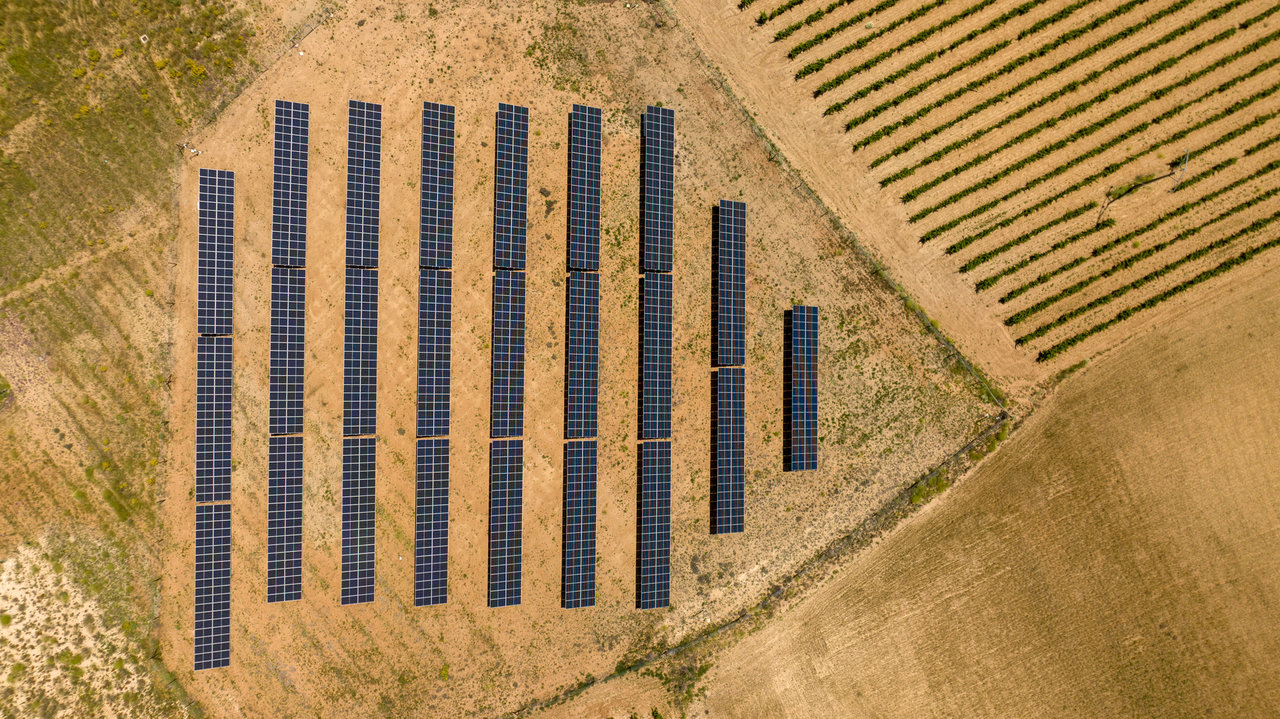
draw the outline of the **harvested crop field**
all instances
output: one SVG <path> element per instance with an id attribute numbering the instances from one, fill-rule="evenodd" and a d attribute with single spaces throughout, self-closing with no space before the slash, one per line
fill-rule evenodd
<path id="1" fill-rule="evenodd" d="M 1005 379 L 1035 377 L 1103 351 L 1164 318 L 1166 308 L 1249 263 L 1274 267 L 1279 205 L 1271 177 L 1280 130 L 1275 79 L 1280 60 L 1280 10 L 1273 4 L 1240 0 L 1106 3 L 1092 1 L 1007 3 L 889 0 L 876 4 L 821 0 L 747 0 L 741 4 L 677 2 L 677 12 L 788 158 L 846 225 L 854 229 L 967 352 Z"/>

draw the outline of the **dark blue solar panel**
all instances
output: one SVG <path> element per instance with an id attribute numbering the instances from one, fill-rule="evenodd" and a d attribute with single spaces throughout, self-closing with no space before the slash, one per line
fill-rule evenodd
<path id="1" fill-rule="evenodd" d="M 601 155 L 601 109 L 574 104 L 569 121 L 570 136 L 568 176 L 569 184 L 568 226 L 568 266 L 570 270 L 595 271 L 599 269 Z"/>
<path id="2" fill-rule="evenodd" d="M 423 102 L 420 217 L 420 266 L 445 269 L 452 267 L 452 234 L 453 230 L 455 113 L 454 107 L 430 102 Z"/>
<path id="3" fill-rule="evenodd" d="M 273 177 L 272 231 L 272 264 L 279 266 L 305 267 L 308 173 L 309 109 L 308 104 L 277 100 L 275 104 L 275 131 Z"/>
<path id="4" fill-rule="evenodd" d="M 745 468 L 744 459 L 745 437 L 744 399 L 745 391 L 745 370 L 741 368 L 723 368 L 716 372 L 715 385 L 714 444 L 713 453 L 714 475 L 711 502 L 712 532 L 717 534 L 744 532 L 744 508 Z"/>
<path id="5" fill-rule="evenodd" d="M 305 270 L 300 268 L 272 267 L 271 274 L 270 376 L 269 383 L 269 434 L 301 434 L 303 427 L 305 308 Z"/>
<path id="6" fill-rule="evenodd" d="M 599 301 L 599 275 L 595 273 L 572 271 L 568 277 L 567 301 L 566 398 L 565 432 L 568 439 L 583 439 L 597 436 Z"/>
<path id="7" fill-rule="evenodd" d="M 818 376 L 817 371 L 818 331 L 818 308 L 810 306 L 795 306 L 788 316 L 788 355 L 784 358 L 787 402 L 784 420 L 784 439 L 787 463 L 784 468 L 791 471 L 817 469 Z"/>
<path id="8" fill-rule="evenodd" d="M 226 336 L 197 336 L 196 429 L 195 445 L 196 449 L 195 497 L 197 502 L 230 501 L 231 445 L 231 401 L 232 339 Z"/>
<path id="9" fill-rule="evenodd" d="M 234 173 L 220 170 L 199 169 L 198 233 L 198 266 L 197 333 L 208 335 L 229 335 L 232 331 L 232 302 L 234 215 Z"/>
<path id="10" fill-rule="evenodd" d="M 562 607 L 567 608 L 595 606 L 596 522 L 597 453 L 596 440 L 568 442 L 565 446 L 565 468 L 562 565 Z"/>
<path id="11" fill-rule="evenodd" d="M 451 272 L 443 270 L 422 269 L 420 274 L 419 325 L 417 433 L 418 437 L 436 437 L 449 435 L 450 425 L 451 319 Z"/>
<path id="12" fill-rule="evenodd" d="M 372 602 L 374 598 L 375 535 L 376 437 L 351 438 L 343 438 L 342 479 L 342 511 L 341 604 Z"/>
<path id="13" fill-rule="evenodd" d="M 447 601 L 449 511 L 449 443 L 447 439 L 419 439 L 417 450 L 416 514 L 415 533 L 415 607 L 442 604 Z"/>
<path id="14" fill-rule="evenodd" d="M 524 270 L 526 263 L 527 196 L 528 166 L 528 108 L 503 103 L 499 105 L 496 122 L 494 220 L 494 268 Z"/>
<path id="15" fill-rule="evenodd" d="M 672 251 L 674 230 L 673 209 L 674 113 L 671 109 L 649 106 L 642 117 L 641 151 L 642 155 L 641 212 L 642 270 L 646 272 L 670 272 L 672 268 Z"/>
<path id="16" fill-rule="evenodd" d="M 639 451 L 639 513 L 637 527 L 637 609 L 668 607 L 670 590 L 670 509 L 671 441 L 642 442 Z"/>
<path id="17" fill-rule="evenodd" d="M 377 356 L 378 270 L 348 267 L 346 273 L 344 351 L 343 434 L 348 436 L 372 434 L 376 432 Z"/>
<path id="18" fill-rule="evenodd" d="M 522 500 L 523 440 L 500 440 L 491 443 L 490 486 L 488 606 L 493 607 L 518 605 L 521 601 L 522 540 Z"/>
<path id="19" fill-rule="evenodd" d="M 715 266 L 713 270 L 714 292 L 717 305 L 713 317 L 715 321 L 716 349 L 715 365 L 720 366 L 737 366 L 745 364 L 745 224 L 746 206 L 743 202 L 721 200 L 717 214 L 716 247 L 713 256 Z"/>
<path id="20" fill-rule="evenodd" d="M 523 434 L 524 416 L 525 308 L 525 274 L 497 269 L 493 281 L 494 295 L 493 318 L 491 409 L 491 436 L 495 438 L 519 436 Z"/>
<path id="21" fill-rule="evenodd" d="M 194 670 L 200 670 L 228 666 L 230 649 L 230 545 L 231 541 L 230 504 L 196 505 L 195 557 Z"/>
<path id="22" fill-rule="evenodd" d="M 642 367 L 640 409 L 641 421 L 641 440 L 671 437 L 671 404 L 672 382 L 671 364 L 672 338 L 672 276 L 668 274 L 646 273 L 643 278 L 641 303 L 642 307 Z"/>
<path id="23" fill-rule="evenodd" d="M 299 436 L 274 436 L 269 438 L 268 455 L 267 590 L 267 602 L 277 602 L 301 599 L 302 547 L 302 519 L 303 439 Z"/>
<path id="24" fill-rule="evenodd" d="M 358 267 L 378 267 L 380 198 L 381 126 L 381 105 L 351 100 L 349 106 L 346 221 L 346 265 Z"/>

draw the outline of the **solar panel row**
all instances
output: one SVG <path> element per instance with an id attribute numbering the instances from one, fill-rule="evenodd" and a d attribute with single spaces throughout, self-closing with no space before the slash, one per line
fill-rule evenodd
<path id="1" fill-rule="evenodd" d="M 447 438 L 418 439 L 417 461 L 415 548 L 415 581 L 414 588 L 415 606 L 425 606 L 445 603 L 447 599 L 449 480 L 449 444 Z"/>
<path id="2" fill-rule="evenodd" d="M 349 106 L 346 222 L 346 265 L 357 267 L 378 267 L 379 217 L 380 213 L 381 105 L 351 100 Z"/>
<path id="3" fill-rule="evenodd" d="M 199 169 L 198 231 L 197 333 L 204 335 L 230 335 L 232 326 L 232 290 L 234 223 L 234 173 L 221 170 Z"/>
<path id="4" fill-rule="evenodd" d="M 277 602 L 301 599 L 302 546 L 302 516 L 303 440 L 302 436 L 270 436 L 269 440 L 268 469 L 267 581 L 267 602 Z"/>
<path id="5" fill-rule="evenodd" d="M 305 310 L 305 269 L 275 266 L 271 271 L 270 375 L 269 386 L 269 433 L 273 435 L 302 433 L 303 421 Z"/>
<path id="6" fill-rule="evenodd" d="M 450 416 L 451 326 L 451 297 L 452 271 L 426 268 L 420 270 L 418 340 L 418 382 L 417 437 L 440 437 L 449 435 Z"/>
<path id="7" fill-rule="evenodd" d="M 673 213 L 674 114 L 672 109 L 649 106 L 642 117 L 641 151 L 643 160 L 641 194 L 642 209 L 641 216 L 642 255 L 641 270 L 647 272 L 671 272 L 674 230 Z"/>
<path id="8" fill-rule="evenodd" d="M 424 101 L 423 108 L 420 201 L 420 266 L 425 268 L 448 269 L 452 267 L 452 232 L 453 228 L 455 109 L 451 106 Z"/>
<path id="9" fill-rule="evenodd" d="M 637 562 L 637 609 L 664 608 L 669 605 L 670 583 L 670 556 L 671 444 L 668 440 L 641 443 L 639 453 L 639 484 L 637 536 L 638 557 Z"/>
<path id="10" fill-rule="evenodd" d="M 713 293 L 715 300 L 713 331 L 715 338 L 713 364 L 721 368 L 715 374 L 715 396 L 713 402 L 713 484 L 711 496 L 711 531 L 716 534 L 743 532 L 745 522 L 745 419 L 744 415 L 745 371 L 741 366 L 745 364 L 745 295 L 746 205 L 738 201 L 720 200 L 715 217 L 713 264 Z"/>
<path id="11" fill-rule="evenodd" d="M 491 432 L 493 438 L 517 437 L 523 435 L 524 417 L 525 300 L 525 273 L 496 269 L 493 281 L 493 306 Z"/>
<path id="12" fill-rule="evenodd" d="M 716 265 L 713 273 L 714 291 L 716 302 L 715 320 L 716 350 L 715 364 L 720 367 L 745 365 L 745 224 L 746 206 L 742 202 L 721 200 L 717 212 L 716 245 L 713 257 Z"/>
<path id="13" fill-rule="evenodd" d="M 567 318 L 565 434 L 567 439 L 584 439 L 597 437 L 599 338 L 599 274 L 592 272 L 570 271 L 567 283 Z"/>
<path id="14" fill-rule="evenodd" d="M 503 103 L 499 106 L 496 121 L 494 218 L 494 268 L 524 271 L 526 264 L 527 197 L 528 165 L 528 108 Z"/>
<path id="15" fill-rule="evenodd" d="M 817 469 L 818 374 L 817 369 L 818 339 L 818 308 L 813 306 L 795 306 L 789 314 L 787 356 L 785 362 L 787 405 L 785 419 L 786 469 L 791 471 Z"/>
<path id="16" fill-rule="evenodd" d="M 344 351 L 343 435 L 348 436 L 368 435 L 376 433 L 377 345 L 378 289 L 378 270 L 369 268 L 346 267 Z"/>
<path id="17" fill-rule="evenodd" d="M 568 266 L 569 270 L 599 271 L 601 153 L 601 109 L 575 104 L 569 118 L 570 133 L 568 171 L 569 196 L 568 211 Z"/>
<path id="18" fill-rule="evenodd" d="M 343 443 L 342 490 L 342 525 L 341 604 L 372 602 L 374 597 L 376 437 L 344 437 Z"/>
<path id="19" fill-rule="evenodd" d="M 595 606 L 596 522 L 597 442 L 593 439 L 585 441 L 572 441 L 565 444 L 565 478 L 563 502 L 562 583 L 562 607 L 567 608 Z"/>
<path id="20" fill-rule="evenodd" d="M 490 479 L 488 606 L 495 607 L 518 605 L 521 600 L 522 540 L 522 503 L 523 441 L 518 438 L 491 442 Z"/>
<path id="21" fill-rule="evenodd" d="M 232 338 L 228 336 L 197 336 L 196 418 L 196 434 L 195 438 L 196 456 L 195 489 L 196 503 L 230 501 L 231 445 L 231 384 Z"/>
<path id="22" fill-rule="evenodd" d="M 640 400 L 642 440 L 669 438 L 671 434 L 671 401 L 672 385 L 671 362 L 672 334 L 672 275 L 649 272 L 643 276 L 641 291 L 642 390 Z"/>
<path id="23" fill-rule="evenodd" d="M 745 451 L 745 418 L 744 414 L 745 370 L 740 367 L 718 369 L 715 374 L 715 397 L 713 461 L 714 465 L 714 485 L 711 498 L 712 532 L 717 534 L 742 532 L 744 528 Z"/>
<path id="24" fill-rule="evenodd" d="M 226 504 L 196 505 L 195 551 L 194 666 L 196 670 L 229 666 L 230 642 L 230 505 Z"/>
<path id="25" fill-rule="evenodd" d="M 275 104 L 275 129 L 273 175 L 272 234 L 272 265 L 285 267 L 305 267 L 308 170 L 309 108 L 308 104 L 277 100 Z"/>

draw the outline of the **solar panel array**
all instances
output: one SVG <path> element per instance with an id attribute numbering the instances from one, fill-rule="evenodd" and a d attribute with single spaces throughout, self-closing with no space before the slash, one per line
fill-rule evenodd
<path id="1" fill-rule="evenodd" d="M 817 469 L 818 372 L 817 367 L 818 343 L 818 308 L 813 306 L 795 306 L 790 313 L 788 325 L 788 345 L 785 366 L 787 404 L 784 421 L 786 428 L 784 439 L 786 456 L 786 469 L 790 471 Z"/>
<path id="2" fill-rule="evenodd" d="M 301 599 L 302 548 L 302 532 L 303 437 L 295 436 L 269 436 L 268 471 L 267 578 L 267 602 L 275 602 Z"/>
<path id="3" fill-rule="evenodd" d="M 745 422 L 744 411 L 745 379 L 745 298 L 746 205 L 738 201 L 721 200 L 716 212 L 713 257 L 713 294 L 715 301 L 713 332 L 716 338 L 713 361 L 719 369 L 715 372 L 715 396 L 713 400 L 713 468 L 711 500 L 711 531 L 716 534 L 744 532 L 745 484 Z"/>
<path id="4" fill-rule="evenodd" d="M 496 269 L 493 282 L 494 301 L 493 312 L 491 436 L 495 438 L 517 437 L 523 434 L 524 416 L 525 296 L 525 273 Z"/>
<path id="5" fill-rule="evenodd" d="M 195 550 L 195 566 L 194 669 L 198 670 L 229 666 L 230 648 L 230 504 L 196 505 Z"/>
<path id="6" fill-rule="evenodd" d="M 668 606 L 669 600 L 670 496 L 670 454 L 672 390 L 672 258 L 674 235 L 673 168 L 674 160 L 674 112 L 669 109 L 649 106 L 641 121 L 641 235 L 640 368 L 639 429 L 640 447 L 637 559 L 637 607 L 642 609 Z"/>
<path id="7" fill-rule="evenodd" d="M 305 267 L 308 172 L 309 108 L 308 104 L 277 100 L 275 104 L 275 120 L 272 222 L 272 265 L 287 267 Z"/>
<path id="8" fill-rule="evenodd" d="M 491 442 L 490 480 L 488 606 L 495 607 L 518 605 L 521 600 L 522 540 L 522 505 L 523 439 L 506 439 Z"/>
<path id="9" fill-rule="evenodd" d="M 273 436 L 302 433 L 303 419 L 305 308 L 305 268 L 272 266 L 271 273 L 270 379 L 269 386 L 269 433 Z"/>
<path id="10" fill-rule="evenodd" d="M 449 451 L 451 370 L 452 246 L 454 192 L 454 107 L 425 101 L 423 107 L 421 172 L 418 384 L 414 606 L 438 605 L 447 602 L 448 567 Z"/>
<path id="11" fill-rule="evenodd" d="M 527 194 L 528 168 L 528 108 L 501 103 L 497 112 L 495 154 L 494 235 L 494 266 L 501 269 L 524 270 L 526 262 Z"/>
<path id="12" fill-rule="evenodd" d="M 565 609 L 595 606 L 597 446 L 598 424 L 599 353 L 601 109 L 575 104 L 569 116 L 568 212 L 565 392 L 565 455 L 562 536 L 562 583 L 561 604 Z"/>
<path id="13" fill-rule="evenodd" d="M 228 666 L 230 650 L 230 526 L 232 311 L 235 177 L 231 171 L 200 169 L 198 175 L 197 357 L 196 361 L 195 482 L 194 669 L 199 670 Z"/>
<path id="14" fill-rule="evenodd" d="M 669 605 L 670 585 L 670 503 L 671 441 L 644 442 L 640 445 L 639 472 L 639 520 L 637 524 L 637 608 L 644 609 L 665 607 Z"/>
<path id="15" fill-rule="evenodd" d="M 343 442 L 342 483 L 342 528 L 341 601 L 343 605 L 355 603 L 372 602 L 374 597 L 376 437 L 344 437 Z"/>
<path id="16" fill-rule="evenodd" d="M 374 550 L 377 402 L 378 271 L 381 155 L 381 105 L 351 100 L 348 109 L 348 162 L 346 218 L 346 277 L 344 334 L 342 563 L 340 603 L 348 604 L 374 601 Z"/>

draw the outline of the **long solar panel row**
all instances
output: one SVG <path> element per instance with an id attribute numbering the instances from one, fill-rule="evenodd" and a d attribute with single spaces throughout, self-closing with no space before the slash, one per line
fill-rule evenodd
<path id="1" fill-rule="evenodd" d="M 569 184 L 566 301 L 565 427 L 565 467 L 562 532 L 562 607 L 570 608 L 595 606 L 596 516 L 599 361 L 599 301 L 601 134 L 601 109 L 574 104 L 569 119 Z"/>
<path id="2" fill-rule="evenodd" d="M 491 607 L 517 605 L 521 602 L 523 447 L 524 409 L 525 311 L 528 156 L 528 108 L 500 103 L 496 116 L 493 248 L 493 304 L 491 402 L 491 438 L 490 489 L 488 602 Z"/>
<path id="3" fill-rule="evenodd" d="M 348 104 L 348 156 L 346 214 L 346 266 L 344 336 L 343 419 L 341 604 L 372 602 L 374 597 L 374 538 L 376 470 L 378 271 L 382 118 L 381 105 L 352 100 Z"/>
<path id="4" fill-rule="evenodd" d="M 796 306 L 788 313 L 786 327 L 788 337 L 784 361 L 785 393 L 787 398 L 784 414 L 785 470 L 792 471 L 817 469 L 818 372 L 817 367 L 818 343 L 818 308 L 813 306 Z"/>
<path id="5" fill-rule="evenodd" d="M 423 109 L 421 162 L 419 320 L 414 602 L 417 607 L 447 602 L 448 559 L 449 458 L 452 308 L 452 230 L 453 226 L 455 110 L 453 106 L 424 102 Z"/>
<path id="6" fill-rule="evenodd" d="M 273 166 L 268 471 L 267 602 L 296 601 L 302 597 L 302 534 L 303 420 L 305 352 L 305 305 L 309 140 L 309 104 L 278 100 L 275 104 L 275 121 Z"/>
<path id="7" fill-rule="evenodd" d="M 712 410 L 713 434 L 713 485 L 711 495 L 711 531 L 716 534 L 743 532 L 745 523 L 745 464 L 744 457 L 745 435 L 745 293 L 746 205 L 738 201 L 720 200 L 715 217 L 713 260 L 713 292 L 715 307 L 712 318 L 715 340 L 713 362 L 718 368 L 714 380 L 715 393 Z"/>
<path id="8" fill-rule="evenodd" d="M 198 177 L 197 365 L 196 376 L 195 480 L 194 669 L 199 670 L 228 666 L 230 651 L 230 526 L 232 311 L 235 173 L 201 168 Z"/>
<path id="9" fill-rule="evenodd" d="M 674 231 L 674 111 L 650 105 L 643 115 L 641 126 L 641 272 L 641 328 L 639 484 L 637 534 L 637 607 L 643 609 L 669 606 L 671 406 L 672 396 L 671 352 L 672 344 L 672 258 Z"/>

